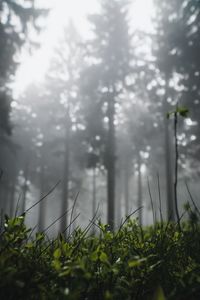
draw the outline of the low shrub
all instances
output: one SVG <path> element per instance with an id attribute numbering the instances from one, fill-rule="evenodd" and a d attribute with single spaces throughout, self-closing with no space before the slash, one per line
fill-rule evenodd
<path id="1" fill-rule="evenodd" d="M 178 230 L 177 225 L 172 223 L 158 223 L 153 226 L 142 228 L 138 225 L 137 221 L 128 219 L 127 223 L 115 232 L 109 231 L 109 227 L 100 223 L 96 224 L 99 231 L 97 235 L 88 234 L 88 227 L 85 231 L 78 228 L 69 236 L 60 235 L 55 239 L 51 240 L 43 233 L 37 233 L 33 238 L 31 229 L 27 229 L 24 223 L 24 215 L 11 219 L 6 216 L 0 239 L 0 299 L 21 299 L 67 299 L 71 300 L 80 299 L 90 300 L 119 299 L 161 300 L 166 299 L 187 300 L 200 299 L 200 227 L 197 219 L 195 224 L 190 222 L 182 224 L 182 231 Z"/>

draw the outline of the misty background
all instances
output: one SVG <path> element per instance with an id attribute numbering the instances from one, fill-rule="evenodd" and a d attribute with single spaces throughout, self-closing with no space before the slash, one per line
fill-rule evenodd
<path id="1" fill-rule="evenodd" d="M 64 214 L 62 218 L 51 227 L 52 234 L 62 231 L 73 221 L 73 226 L 86 226 L 93 217 L 109 224 L 112 229 L 120 225 L 122 219 L 140 207 L 134 215 L 142 225 L 146 225 L 160 220 L 160 218 L 176 220 L 174 201 L 175 157 L 175 146 L 173 113 L 178 106 L 189 110 L 189 114 L 183 118 L 178 115 L 178 205 L 180 216 L 184 211 L 184 204 L 190 200 L 187 184 L 198 207 L 199 202 L 200 148 L 199 144 L 200 88 L 200 2 L 192 0 L 142 0 L 128 1 L 124 0 L 74 1 L 27 1 L 2 0 L 0 4 L 0 166 L 1 170 L 0 191 L 0 200 L 1 214 L 18 215 L 27 210 L 26 222 L 37 230 L 43 230 L 55 220 Z M 45 198 L 34 206 L 43 197 Z"/>

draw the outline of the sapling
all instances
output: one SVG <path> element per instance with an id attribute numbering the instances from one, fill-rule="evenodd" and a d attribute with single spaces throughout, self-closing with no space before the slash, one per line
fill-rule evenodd
<path id="1" fill-rule="evenodd" d="M 179 160 L 178 141 L 178 132 L 177 128 L 178 124 L 178 116 L 180 116 L 184 118 L 186 118 L 188 115 L 189 110 L 186 107 L 180 106 L 179 107 L 177 103 L 175 110 L 167 113 L 167 117 L 169 120 L 170 116 L 173 116 L 174 126 L 174 133 L 175 151 L 175 166 L 174 187 L 174 195 L 175 209 L 178 225 L 180 231 L 181 231 L 180 218 L 178 208 L 177 188 L 178 180 L 178 164 Z"/>

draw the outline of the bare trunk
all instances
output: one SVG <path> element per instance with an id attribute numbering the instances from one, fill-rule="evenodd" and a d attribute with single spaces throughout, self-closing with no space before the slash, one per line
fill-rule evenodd
<path id="1" fill-rule="evenodd" d="M 61 214 L 65 213 L 68 209 L 69 188 L 69 170 L 70 150 L 70 131 L 69 110 L 68 112 L 66 126 L 65 144 L 64 165 L 63 174 L 62 189 L 61 208 Z M 61 219 L 60 227 L 60 231 L 63 232 L 65 231 L 68 225 L 67 214 Z"/>
<path id="2" fill-rule="evenodd" d="M 129 178 L 130 174 L 128 165 L 126 162 L 125 166 L 124 175 L 124 189 L 125 205 L 125 213 L 127 217 L 129 213 Z"/>
<path id="3" fill-rule="evenodd" d="M 4 186 L 3 184 L 1 187 L 1 208 L 2 208 L 4 213 L 8 214 L 9 212 L 9 206 L 8 208 L 9 200 L 9 196 L 8 198 L 9 194 L 7 184 L 7 183 L 6 181 Z"/>
<path id="4" fill-rule="evenodd" d="M 175 221 L 174 204 L 173 185 L 173 173 L 172 164 L 171 151 L 169 135 L 169 128 L 166 127 L 165 130 L 166 130 L 165 135 L 165 147 L 166 167 L 166 171 L 167 197 L 167 219 L 173 221 Z"/>
<path id="5" fill-rule="evenodd" d="M 26 201 L 28 189 L 28 185 L 27 182 L 28 184 L 29 170 L 29 160 L 27 160 L 25 165 L 24 174 L 24 183 L 22 189 L 22 194 L 23 192 L 22 197 L 21 208 L 21 212 L 24 213 L 26 208 Z"/>
<path id="6" fill-rule="evenodd" d="M 173 221 L 175 220 L 174 207 L 174 203 L 173 198 L 174 200 L 173 193 L 173 175 L 172 164 L 171 149 L 169 133 L 169 127 L 167 119 L 165 121 L 165 156 L 166 174 L 166 179 L 167 197 L 167 219 Z"/>
<path id="7" fill-rule="evenodd" d="M 121 168 L 121 163 L 118 168 L 119 168 L 118 173 L 117 171 L 118 175 L 116 181 L 117 181 L 116 188 L 116 203 L 117 201 L 116 210 L 116 223 L 117 221 L 116 225 L 119 226 L 121 225 L 122 211 L 121 212 L 122 208 L 121 201 L 122 197 L 123 185 L 122 179 L 123 180 L 121 172 L 122 166 Z"/>
<path id="8" fill-rule="evenodd" d="M 10 193 L 10 217 L 13 217 L 15 212 L 15 197 L 16 181 L 16 177 L 14 177 L 11 182 Z"/>
<path id="9" fill-rule="evenodd" d="M 181 231 L 180 218 L 178 206 L 178 197 L 177 193 L 178 181 L 178 164 L 179 160 L 178 143 L 178 134 L 177 129 L 178 121 L 178 117 L 177 110 L 174 115 L 174 134 L 175 152 L 175 162 L 174 179 L 174 201 L 176 216 L 176 218 L 178 222 L 178 226 L 180 231 Z M 178 104 L 176 107 L 176 111 L 178 108 Z"/>
<path id="10" fill-rule="evenodd" d="M 166 186 L 167 206 L 167 220 L 175 221 L 174 204 L 173 183 L 173 176 L 172 159 L 172 155 L 171 142 L 169 124 L 167 117 L 167 112 L 168 114 L 170 109 L 168 104 L 167 99 L 169 95 L 169 80 L 167 74 L 165 77 L 166 85 L 165 96 L 163 104 L 164 122 L 164 138 L 165 158 L 166 179 Z"/>
<path id="11" fill-rule="evenodd" d="M 94 166 L 93 170 L 92 185 L 92 216 L 94 217 L 96 212 L 96 208 L 97 210 L 96 205 L 96 169 Z"/>
<path id="12" fill-rule="evenodd" d="M 45 166 L 44 157 L 45 153 L 44 146 L 43 147 L 41 150 L 41 159 L 40 168 L 41 166 L 40 175 L 40 198 L 44 196 L 45 192 Z M 38 231 L 40 231 L 44 230 L 45 226 L 45 199 L 39 203 L 39 209 L 38 226 Z"/>
<path id="13" fill-rule="evenodd" d="M 108 206 L 107 217 L 107 221 L 110 227 L 111 232 L 112 231 L 114 230 L 115 210 L 115 130 L 114 119 L 115 113 L 114 100 L 114 96 L 111 96 L 108 103 L 108 117 L 109 121 L 108 126 L 108 131 L 107 152 L 107 196 Z"/>
<path id="14" fill-rule="evenodd" d="M 93 170 L 92 181 L 92 217 L 94 217 L 96 213 L 96 208 L 97 210 L 96 205 L 96 169 L 94 166 Z M 95 234 L 95 226 L 93 226 L 93 234 Z"/>
<path id="15" fill-rule="evenodd" d="M 142 206 L 142 185 L 141 168 L 141 160 L 140 153 L 138 153 L 138 195 L 137 208 L 141 208 Z M 138 214 L 138 216 L 139 224 L 142 225 L 142 209 L 139 209 Z"/>

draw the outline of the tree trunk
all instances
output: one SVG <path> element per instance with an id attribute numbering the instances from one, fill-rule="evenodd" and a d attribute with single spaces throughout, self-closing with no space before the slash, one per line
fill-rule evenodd
<path id="1" fill-rule="evenodd" d="M 9 213 L 8 206 L 9 202 L 8 195 L 9 194 L 8 191 L 7 182 L 5 181 L 4 180 L 5 184 L 1 186 L 1 207 L 3 210 L 4 214 L 8 214 Z"/>
<path id="2" fill-rule="evenodd" d="M 96 206 L 96 169 L 94 166 L 93 170 L 92 183 L 92 215 L 94 218 L 96 211 L 97 207 Z"/>
<path id="3" fill-rule="evenodd" d="M 26 162 L 24 172 L 24 183 L 22 189 L 23 194 L 22 195 L 21 213 L 24 213 L 26 208 L 26 201 L 28 188 L 27 181 L 28 183 L 29 171 L 29 158 Z"/>
<path id="4" fill-rule="evenodd" d="M 129 180 L 130 174 L 129 170 L 128 161 L 126 161 L 124 168 L 124 190 L 125 206 L 125 213 L 127 217 L 129 213 Z"/>
<path id="5" fill-rule="evenodd" d="M 141 209 L 142 203 L 142 185 L 141 168 L 141 159 L 139 151 L 138 154 L 138 197 L 137 208 L 141 208 L 138 212 L 138 217 L 139 223 L 142 227 L 142 207 Z"/>
<path id="6" fill-rule="evenodd" d="M 96 188 L 96 167 L 93 168 L 92 183 L 92 217 L 94 217 L 95 216 L 97 207 L 96 206 L 96 191 L 97 193 Z M 93 234 L 95 234 L 95 226 L 93 226 Z"/>
<path id="7" fill-rule="evenodd" d="M 40 198 L 44 196 L 45 190 L 45 160 L 44 162 L 45 152 L 44 146 L 43 144 L 41 151 L 41 157 L 40 168 L 41 166 L 40 175 Z M 44 198 L 41 202 L 40 200 L 39 207 L 38 226 L 38 231 L 41 232 L 45 227 L 45 200 Z"/>
<path id="8" fill-rule="evenodd" d="M 166 186 L 167 206 L 167 220 L 175 221 L 174 203 L 173 182 L 173 177 L 172 158 L 171 140 L 170 136 L 169 121 L 167 118 L 167 113 L 168 113 L 170 109 L 168 104 L 167 99 L 169 95 L 169 80 L 167 75 L 165 75 L 166 86 L 165 95 L 163 106 L 164 118 L 164 138 L 165 158 L 166 179 Z"/>
<path id="9" fill-rule="evenodd" d="M 63 174 L 62 189 L 61 208 L 61 214 L 65 213 L 68 209 L 69 188 L 69 171 L 70 151 L 70 117 L 69 112 L 68 110 L 66 127 L 65 140 L 65 145 L 64 164 Z M 62 232 L 66 229 L 68 225 L 67 214 L 61 219 L 60 227 L 60 231 Z"/>
<path id="10" fill-rule="evenodd" d="M 122 171 L 121 173 L 122 167 L 120 161 L 118 166 L 119 170 L 117 171 L 116 186 L 116 204 L 117 202 L 116 209 L 116 225 L 118 228 L 121 224 L 122 220 L 122 205 L 121 201 L 123 194 L 122 195 L 123 187 L 123 180 Z"/>
<path id="11" fill-rule="evenodd" d="M 167 198 L 167 219 L 173 221 L 175 221 L 174 204 L 173 185 L 173 171 L 172 166 L 171 147 L 169 131 L 169 126 L 167 118 L 165 120 L 165 155 L 166 175 L 166 182 L 167 194 L 166 192 Z"/>
<path id="12" fill-rule="evenodd" d="M 108 205 L 107 218 L 107 222 L 110 227 L 111 232 L 112 231 L 114 230 L 115 210 L 115 127 L 114 123 L 115 111 L 115 104 L 114 95 L 111 95 L 108 102 L 108 131 L 107 152 L 107 197 Z"/>
<path id="13" fill-rule="evenodd" d="M 13 177 L 11 181 L 10 192 L 10 198 L 9 196 L 10 200 L 9 198 L 10 204 L 10 217 L 13 217 L 14 216 L 16 207 L 15 206 L 15 198 L 16 182 L 16 177 L 14 177 L 14 179 Z"/>

